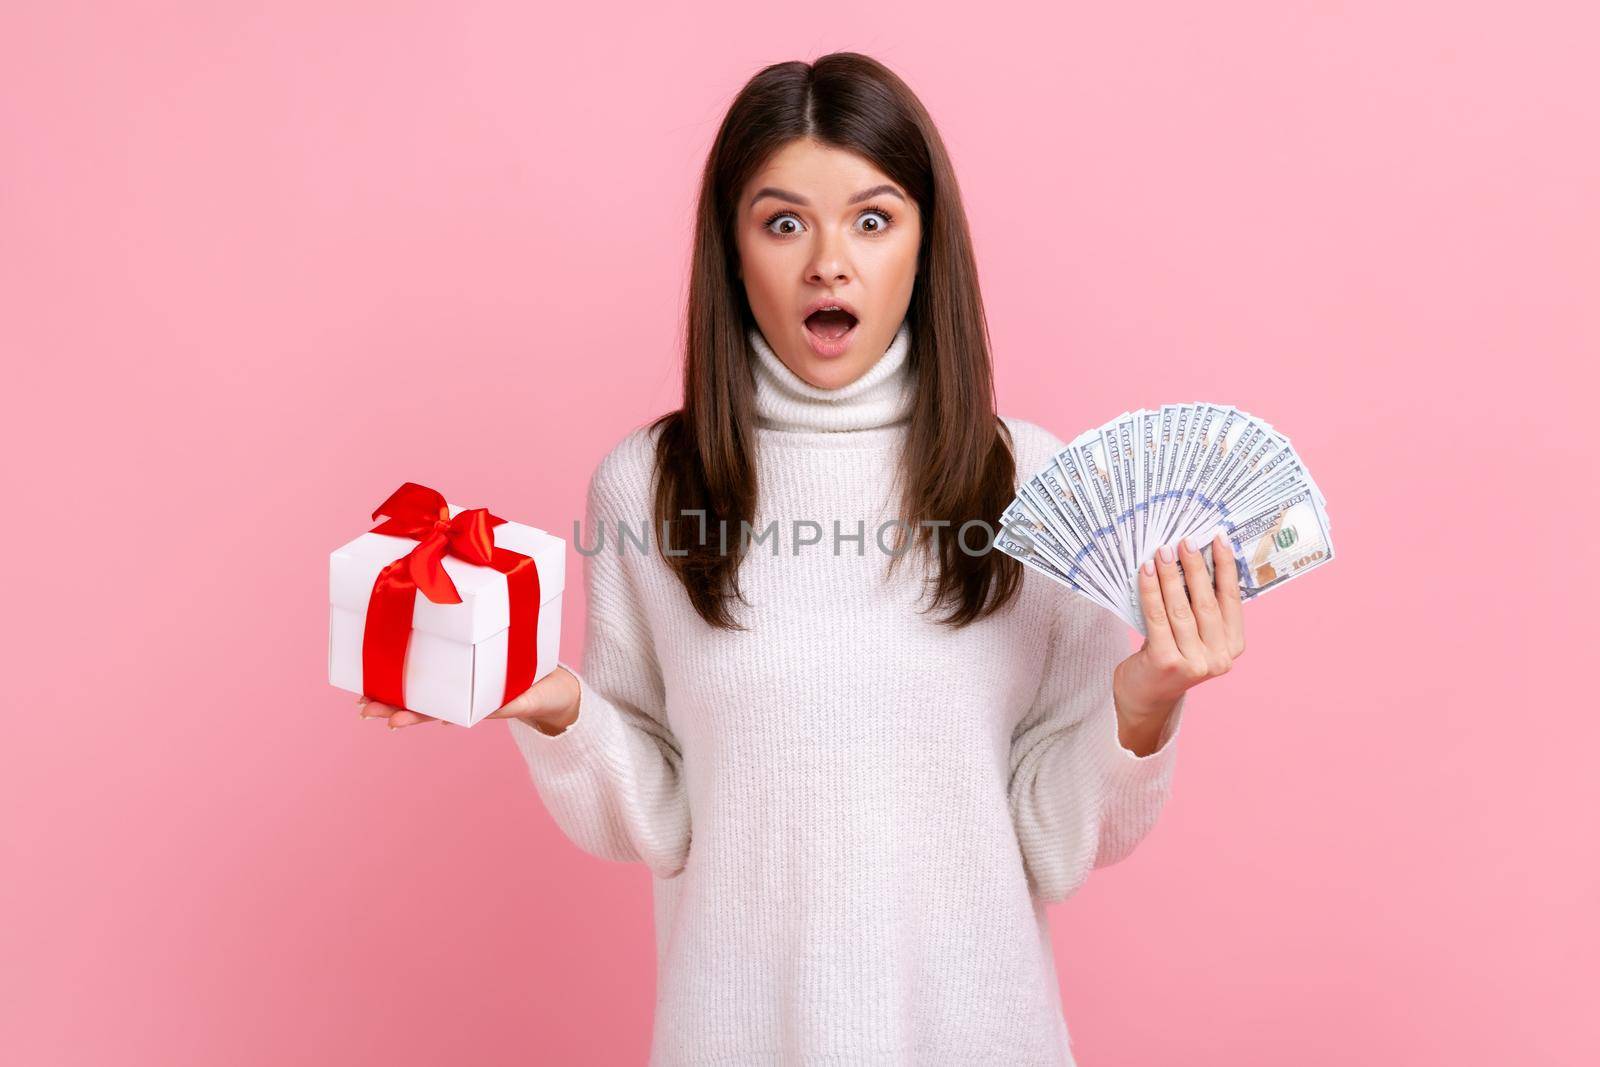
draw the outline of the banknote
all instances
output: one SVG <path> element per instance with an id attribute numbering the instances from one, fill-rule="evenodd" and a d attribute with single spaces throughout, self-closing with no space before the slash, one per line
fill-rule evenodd
<path id="1" fill-rule="evenodd" d="M 1146 630 L 1137 585 L 1137 570 L 1160 549 L 1192 536 L 1207 542 L 1201 551 L 1209 581 L 1214 580 L 1213 535 L 1222 534 L 1231 557 L 1221 563 L 1237 573 L 1242 600 L 1252 599 L 1334 559 L 1326 499 L 1288 437 L 1263 419 L 1228 405 L 1196 401 L 1128 412 L 1074 438 L 1040 470 L 1029 474 L 1004 512 L 994 546 L 1031 569 L 1112 611 L 1143 634 Z"/>

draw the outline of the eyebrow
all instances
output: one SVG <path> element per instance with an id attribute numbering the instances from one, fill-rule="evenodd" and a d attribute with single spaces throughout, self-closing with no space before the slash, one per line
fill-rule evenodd
<path id="1" fill-rule="evenodd" d="M 787 201 L 802 206 L 810 206 L 810 202 L 798 194 L 775 187 L 768 186 L 761 188 L 751 199 L 750 204 L 751 208 L 762 198 L 771 197 Z M 905 197 L 893 185 L 881 184 L 858 193 L 851 197 L 846 203 L 853 204 L 881 195 L 891 195 L 905 201 Z"/>

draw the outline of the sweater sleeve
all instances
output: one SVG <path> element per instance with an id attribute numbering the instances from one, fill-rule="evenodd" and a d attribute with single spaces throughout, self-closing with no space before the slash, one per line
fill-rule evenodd
<path id="1" fill-rule="evenodd" d="M 1124 859 L 1151 830 L 1170 793 L 1177 739 L 1188 693 L 1182 695 L 1159 736 L 1159 748 L 1142 758 L 1120 745 L 1112 689 L 1113 668 L 1130 653 L 1128 640 L 1121 619 L 1066 590 L 1051 590 L 1059 595 L 1040 686 L 1034 703 L 1013 732 L 1010 753 L 1009 802 L 1031 889 L 1038 898 L 1053 903 L 1066 899 L 1084 884 L 1092 870 Z"/>
<path id="2" fill-rule="evenodd" d="M 558 660 L 577 677 L 580 689 L 577 718 L 558 734 L 551 735 L 518 718 L 506 720 L 537 790 L 555 822 L 573 843 L 593 856 L 620 862 L 644 862 L 656 877 L 672 878 L 684 870 L 691 836 L 690 812 L 682 772 L 682 752 L 666 721 L 663 679 L 632 566 L 644 552 L 635 542 L 619 543 L 617 523 L 642 505 L 619 485 L 616 455 L 604 459 L 589 484 L 585 533 L 591 543 L 605 532 L 596 552 L 583 555 L 587 605 L 587 629 L 582 671 Z M 637 532 L 641 519 L 624 519 Z"/>

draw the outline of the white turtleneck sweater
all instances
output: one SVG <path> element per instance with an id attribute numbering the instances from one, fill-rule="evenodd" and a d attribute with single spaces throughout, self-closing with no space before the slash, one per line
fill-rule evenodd
<path id="1" fill-rule="evenodd" d="M 609 860 L 644 863 L 653 874 L 658 971 L 651 1065 L 1072 1065 L 1045 907 L 1078 890 L 1093 869 L 1125 858 L 1153 826 L 1169 792 L 1184 701 L 1169 720 L 1156 751 L 1140 758 L 1119 744 L 1111 693 L 1113 667 L 1131 651 L 1126 624 L 1091 602 L 1026 570 L 1019 597 L 997 613 L 955 631 L 928 615 L 912 553 L 889 579 L 876 531 L 896 514 L 890 484 L 904 443 L 914 389 L 908 320 L 880 359 L 858 380 L 834 391 L 814 387 L 787 369 L 756 330 L 749 335 L 759 417 L 755 536 L 776 519 L 776 536 L 752 544 L 739 574 L 747 604 L 733 604 L 747 631 L 733 634 L 705 624 L 660 556 L 616 535 L 619 521 L 639 535 L 650 526 L 654 433 L 636 428 L 601 460 L 590 483 L 582 542 L 588 552 L 605 529 L 602 551 L 583 557 L 589 627 L 581 672 L 579 717 L 559 735 L 507 720 L 539 793 L 558 826 L 581 850 Z M 1064 444 L 1039 426 L 1010 417 L 1020 484 Z"/>

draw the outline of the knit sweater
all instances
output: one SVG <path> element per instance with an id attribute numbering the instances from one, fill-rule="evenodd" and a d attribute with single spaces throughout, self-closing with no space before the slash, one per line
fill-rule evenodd
<path id="1" fill-rule="evenodd" d="M 888 577 L 897 513 L 892 487 L 915 390 L 908 320 L 865 375 L 840 389 L 817 389 L 786 368 L 756 330 L 749 337 L 758 413 L 757 505 L 734 611 L 745 632 L 716 630 L 698 616 L 649 534 L 654 431 L 634 429 L 604 456 L 589 482 L 583 543 L 588 629 L 581 672 L 578 718 L 557 735 L 507 720 L 539 795 L 562 832 L 583 851 L 608 860 L 643 863 L 653 875 L 657 981 L 651 1065 L 1073 1065 L 1045 906 L 1068 898 L 1096 868 L 1124 859 L 1151 830 L 1169 793 L 1184 700 L 1170 717 L 1155 751 L 1140 758 L 1119 743 L 1111 687 L 1114 666 L 1131 651 L 1127 625 L 1097 605 L 1026 570 L 1017 600 L 960 630 L 938 622 L 921 596 L 936 564 L 908 551 Z M 1020 484 L 1064 445 L 1040 426 L 1010 417 Z M 966 542 L 976 551 L 986 539 L 975 527 Z M 755 541 L 775 519 L 777 536 Z"/>

